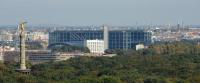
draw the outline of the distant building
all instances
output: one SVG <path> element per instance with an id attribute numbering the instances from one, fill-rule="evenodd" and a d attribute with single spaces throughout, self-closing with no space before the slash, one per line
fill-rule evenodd
<path id="1" fill-rule="evenodd" d="M 1 33 L 0 36 L 0 41 L 13 41 L 13 34 L 6 32 L 5 33 Z"/>
<path id="2" fill-rule="evenodd" d="M 26 60 L 28 60 L 33 64 L 41 63 L 51 61 L 59 61 L 66 60 L 73 57 L 79 56 L 83 56 L 85 54 L 83 53 L 78 52 L 66 53 L 53 53 L 49 50 L 27 50 L 26 52 L 26 56 L 27 54 Z M 5 51 L 4 56 L 3 58 L 5 62 L 19 62 L 19 50 L 17 51 Z"/>
<path id="3" fill-rule="evenodd" d="M 1 49 L 0 54 L 0 62 L 4 62 L 4 60 L 3 51 Z"/>
<path id="4" fill-rule="evenodd" d="M 30 41 L 48 41 L 48 34 L 47 34 L 44 32 L 28 32 L 27 35 L 27 40 Z"/>
<path id="5" fill-rule="evenodd" d="M 108 28 L 110 29 L 104 27 L 104 31 L 101 27 L 101 29 L 96 29 L 74 30 L 59 30 L 53 31 L 49 33 L 49 46 L 61 43 L 63 43 L 71 45 L 75 45 L 82 46 L 84 45 L 84 41 L 89 40 L 96 40 L 94 39 L 103 40 L 108 40 L 107 43 L 109 44 L 104 44 L 109 46 L 107 48 L 109 49 L 130 49 L 135 47 L 135 45 L 141 42 L 142 43 L 145 45 L 148 45 L 152 43 L 151 38 L 152 35 L 151 32 L 149 32 L 141 30 L 134 30 L 130 29 L 124 30 L 115 30 Z M 108 38 L 104 38 L 104 37 L 108 36 Z"/>
<path id="6" fill-rule="evenodd" d="M 0 46 L 0 52 L 5 51 L 14 51 L 16 49 L 14 47 L 8 46 Z"/>
<path id="7" fill-rule="evenodd" d="M 60 61 L 69 59 L 73 57 L 79 56 L 83 56 L 85 54 L 81 53 L 74 53 L 76 52 L 68 53 L 59 53 L 61 52 L 57 53 L 53 53 L 49 51 L 41 51 L 37 50 L 35 51 L 31 51 L 31 53 L 29 53 L 29 59 L 31 62 L 31 63 L 35 64 L 44 62 L 53 61 Z"/>
<path id="8" fill-rule="evenodd" d="M 137 46 L 136 44 L 136 50 L 141 50 L 145 48 L 146 47 L 142 44 L 138 44 Z"/>
<path id="9" fill-rule="evenodd" d="M 100 40 L 96 39 L 97 40 L 86 40 L 85 45 L 87 47 L 88 47 L 91 53 L 104 54 L 105 48 L 104 44 L 104 40 Z"/>

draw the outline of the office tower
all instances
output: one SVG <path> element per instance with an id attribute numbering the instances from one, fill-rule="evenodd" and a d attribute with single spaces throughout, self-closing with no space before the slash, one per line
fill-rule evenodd
<path id="1" fill-rule="evenodd" d="M 113 29 L 109 27 L 109 31 L 108 28 L 104 27 L 106 29 L 90 29 L 90 28 L 82 30 L 81 29 L 75 30 L 57 30 L 50 32 L 49 33 L 49 48 L 54 45 L 59 44 L 66 44 L 80 46 L 84 46 L 84 41 L 89 40 L 97 40 L 95 39 L 102 40 L 106 40 L 105 43 L 107 40 L 107 46 L 105 46 L 106 48 L 111 49 L 128 49 L 135 48 L 135 44 L 136 45 L 140 43 L 144 43 L 142 44 L 147 45 L 151 44 L 151 36 L 152 36 L 151 32 L 149 32 L 141 30 L 128 29 L 126 30 L 117 29 Z M 107 37 L 109 38 L 106 38 Z"/>

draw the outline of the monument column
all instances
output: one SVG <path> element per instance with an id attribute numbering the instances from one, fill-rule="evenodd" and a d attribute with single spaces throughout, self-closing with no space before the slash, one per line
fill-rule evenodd
<path id="1" fill-rule="evenodd" d="M 26 63 L 25 50 L 25 38 L 26 40 L 25 33 L 25 23 L 27 22 L 23 22 L 22 24 L 21 22 L 19 29 L 20 27 L 20 68 L 21 70 L 25 70 L 26 68 L 26 64 L 25 61 Z"/>
<path id="2" fill-rule="evenodd" d="M 21 22 L 19 26 L 20 34 L 19 32 L 20 42 L 20 69 L 17 69 L 17 71 L 24 73 L 28 73 L 32 70 L 26 68 L 26 60 L 25 47 L 26 35 L 25 28 L 25 24 L 28 22 L 22 22 L 22 24 Z"/>

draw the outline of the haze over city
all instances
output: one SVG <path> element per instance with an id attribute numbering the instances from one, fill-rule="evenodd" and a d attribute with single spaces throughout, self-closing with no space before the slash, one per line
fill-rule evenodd
<path id="1" fill-rule="evenodd" d="M 104 24 L 115 25 L 135 25 L 137 22 L 139 25 L 154 24 L 176 24 L 181 21 L 184 21 L 185 24 L 193 24 L 198 25 L 200 21 L 200 11 L 198 11 L 200 7 L 200 0 L 0 0 L 0 25 L 17 25 L 21 20 L 25 20 L 29 22 L 29 25 L 47 24 L 68 25 L 100 25 Z"/>
<path id="2" fill-rule="evenodd" d="M 200 83 L 200 10 L 199 12 L 200 4 L 199 6 L 200 0 L 0 0 L 0 83 Z"/>

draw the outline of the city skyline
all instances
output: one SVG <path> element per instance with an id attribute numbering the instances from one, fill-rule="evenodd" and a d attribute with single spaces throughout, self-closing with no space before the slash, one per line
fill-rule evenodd
<path id="1" fill-rule="evenodd" d="M 45 24 L 68 25 L 100 25 L 104 24 L 115 25 L 136 25 L 138 22 L 138 25 L 149 24 L 175 24 L 179 23 L 183 21 L 185 25 L 186 24 L 199 24 L 200 20 L 198 8 L 200 8 L 200 5 L 197 4 L 200 3 L 200 0 L 153 0 L 149 1 L 145 0 L 120 0 L 116 1 L 112 0 L 86 0 L 82 1 L 74 0 L 55 0 L 57 1 L 51 0 L 1 0 L 0 7 L 0 25 L 13 25 L 17 24 L 21 21 L 24 20 L 28 21 L 30 25 Z"/>

